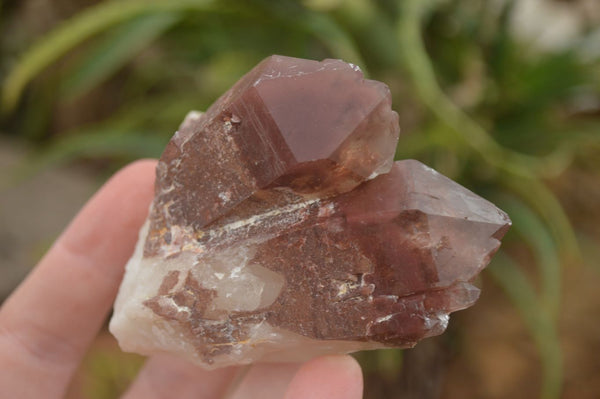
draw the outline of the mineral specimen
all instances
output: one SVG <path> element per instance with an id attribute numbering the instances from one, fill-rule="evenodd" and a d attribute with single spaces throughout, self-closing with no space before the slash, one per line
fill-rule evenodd
<path id="1" fill-rule="evenodd" d="M 510 225 L 507 215 L 490 203 L 415 160 L 392 162 L 399 131 L 396 113 L 392 111 L 389 91 L 384 84 L 364 79 L 357 67 L 333 59 L 320 62 L 273 56 L 258 65 L 203 114 L 191 113 L 168 145 L 157 166 L 156 195 L 135 252 L 127 266 L 110 327 L 124 350 L 147 354 L 166 352 L 180 355 L 208 368 L 262 361 L 302 361 L 317 355 L 387 347 L 410 347 L 423 338 L 444 332 L 450 313 L 473 305 L 480 291 L 469 283 L 488 263 Z"/>
<path id="2" fill-rule="evenodd" d="M 287 186 L 299 193 L 325 195 L 348 191 L 367 178 L 371 178 L 390 169 L 399 131 L 397 114 L 391 111 L 391 98 L 388 88 L 380 82 L 365 80 L 358 68 L 338 60 L 312 61 L 272 55 L 257 66 L 211 106 L 203 117 L 183 124 L 166 148 L 157 173 L 158 203 L 175 202 L 167 219 L 160 222 L 174 225 L 192 224 L 197 230 L 227 213 L 258 190 L 270 187 Z M 164 217 L 156 206 L 152 221 Z"/>

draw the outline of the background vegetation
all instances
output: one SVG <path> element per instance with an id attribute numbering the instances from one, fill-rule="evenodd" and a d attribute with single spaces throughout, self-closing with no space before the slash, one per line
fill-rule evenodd
<path id="1" fill-rule="evenodd" d="M 593 270 L 591 278 L 599 278 L 598 253 L 600 210 L 600 25 L 594 1 L 376 0 L 237 1 L 183 0 L 46 1 L 5 1 L 1 10 L 2 134 L 28 144 L 33 154 L 14 174 L 23 178 L 56 164 L 81 164 L 105 176 L 133 159 L 158 156 L 188 110 L 205 108 L 262 58 L 274 53 L 313 59 L 340 58 L 360 66 L 368 77 L 386 82 L 392 90 L 395 110 L 399 112 L 403 131 L 396 158 L 417 158 L 492 201 L 508 212 L 515 223 L 501 251 L 487 270 L 482 282 L 497 300 L 517 311 L 529 336 L 514 342 L 534 345 L 532 378 L 526 378 L 527 390 L 543 398 L 575 397 L 571 387 L 581 376 L 566 372 L 564 329 L 579 328 L 580 320 L 564 322 L 565 273 L 582 268 Z M 457 391 L 443 377 L 471 368 L 462 353 L 469 338 L 469 317 L 459 318 L 447 336 L 409 352 L 387 351 L 359 354 L 367 376 L 367 397 L 454 397 L 455 391 L 490 397 L 479 383 Z M 111 398 L 122 388 L 140 361 L 104 348 L 91 353 L 83 371 L 84 390 L 93 398 Z M 544 25 L 559 28 L 567 15 L 571 24 L 562 36 L 546 39 Z M 522 25 L 526 3 L 535 10 Z M 600 338 L 584 343 L 600 350 Z M 600 395 L 592 386 L 587 392 L 592 398 Z M 497 398 L 512 390 L 497 391 Z M 483 305 L 472 313 L 487 311 Z"/>

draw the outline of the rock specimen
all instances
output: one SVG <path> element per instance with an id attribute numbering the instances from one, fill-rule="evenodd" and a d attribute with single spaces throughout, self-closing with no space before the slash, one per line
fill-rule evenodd
<path id="1" fill-rule="evenodd" d="M 168 145 L 157 166 L 156 195 L 135 252 L 127 267 L 110 326 L 123 349 L 146 354 L 165 352 L 178 354 L 208 368 L 262 361 L 301 361 L 320 354 L 351 352 L 364 349 L 413 346 L 420 339 L 444 332 L 450 313 L 473 305 L 480 291 L 469 283 L 488 263 L 510 225 L 507 215 L 490 203 L 420 163 L 412 160 L 392 162 L 399 131 L 397 116 L 391 109 L 390 92 L 384 84 L 364 79 L 356 67 L 338 60 L 310 61 L 272 55 L 257 66 L 203 114 L 191 113 Z"/>

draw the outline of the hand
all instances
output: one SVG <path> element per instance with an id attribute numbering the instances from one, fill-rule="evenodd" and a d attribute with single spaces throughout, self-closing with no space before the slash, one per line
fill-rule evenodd
<path id="1" fill-rule="evenodd" d="M 118 172 L 84 207 L 29 276 L 4 304 L 0 310 L 0 398 L 61 398 L 84 354 L 104 322 L 116 295 L 123 273 L 123 267 L 133 250 L 139 229 L 147 215 L 148 208 L 153 196 L 153 189 L 155 161 L 139 161 Z M 349 399 L 360 398 L 362 394 L 362 374 L 356 362 L 350 356 L 329 356 L 315 359 L 304 364 L 258 364 L 253 366 L 242 376 L 240 368 L 233 367 L 209 372 L 172 357 L 157 356 L 149 359 L 136 379 L 125 394 L 124 398 L 220 398 L 224 395 L 234 399 L 253 398 L 340 398 Z"/>

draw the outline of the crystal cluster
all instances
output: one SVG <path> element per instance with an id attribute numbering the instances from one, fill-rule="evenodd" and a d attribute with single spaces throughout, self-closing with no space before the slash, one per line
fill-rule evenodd
<path id="1" fill-rule="evenodd" d="M 338 60 L 312 61 L 272 55 L 248 73 L 203 114 L 191 113 L 171 140 L 157 165 L 155 198 L 135 252 L 127 266 L 110 327 L 123 349 L 146 354 L 173 352 L 207 368 L 262 361 L 301 361 L 318 355 L 387 347 L 410 347 L 423 338 L 443 333 L 447 325 L 449 313 L 473 305 L 480 291 L 469 283 L 487 264 L 511 224 L 507 215 L 485 200 L 415 160 L 392 162 L 399 132 L 397 114 L 391 110 L 391 98 L 387 85 L 364 79 L 358 67 Z"/>

